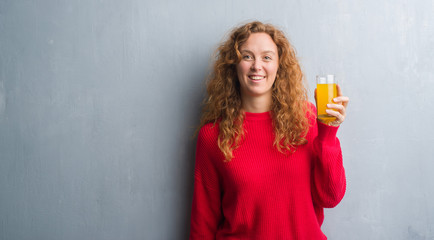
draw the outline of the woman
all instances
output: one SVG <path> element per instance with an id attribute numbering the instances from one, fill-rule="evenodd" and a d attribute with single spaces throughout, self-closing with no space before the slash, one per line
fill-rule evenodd
<path id="1" fill-rule="evenodd" d="M 335 207 L 345 195 L 346 183 L 340 144 L 336 136 L 338 127 L 345 119 L 348 98 L 343 96 L 338 86 L 338 97 L 334 99 L 335 104 L 328 105 L 328 113 L 336 117 L 335 121 L 328 124 L 317 121 L 313 104 L 308 102 L 306 90 L 303 84 L 303 75 L 293 49 L 282 32 L 270 25 L 259 22 L 251 22 L 233 30 L 228 40 L 218 48 L 217 57 L 212 74 L 207 86 L 208 95 L 201 120 L 197 143 L 195 170 L 195 181 L 191 217 L 190 239 L 259 239 L 263 240 L 288 239 L 327 239 L 320 229 L 324 219 L 323 208 Z"/>

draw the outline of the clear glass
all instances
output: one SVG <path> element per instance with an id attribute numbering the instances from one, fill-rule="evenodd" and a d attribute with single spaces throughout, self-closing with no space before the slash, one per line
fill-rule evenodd
<path id="1" fill-rule="evenodd" d="M 337 97 L 337 88 L 336 86 L 337 82 L 334 75 L 328 74 L 330 75 L 320 75 L 316 76 L 317 90 L 316 94 L 317 96 L 317 113 L 318 119 L 327 124 L 336 120 L 336 118 L 326 113 L 326 109 L 329 109 L 325 106 L 329 103 L 333 103 L 333 98 Z"/>

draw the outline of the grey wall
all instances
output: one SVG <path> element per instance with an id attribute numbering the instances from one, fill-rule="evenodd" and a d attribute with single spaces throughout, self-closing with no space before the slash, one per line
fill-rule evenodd
<path id="1" fill-rule="evenodd" d="M 280 0 L 267 2 L 255 0 L 233 1 L 122 1 L 104 0 L 84 1 L 70 0 L 52 1 L 0 0 L 0 239 L 164 239 L 184 239 L 188 236 L 193 177 L 195 139 L 191 137 L 198 122 L 200 103 L 204 93 L 203 81 L 209 70 L 210 55 L 229 29 L 242 22 L 256 19 L 278 25 L 286 32 L 296 48 L 308 81 L 312 99 L 315 75 L 319 73 L 335 73 L 340 81 L 345 94 L 351 98 L 347 119 L 339 131 L 348 181 L 348 192 L 339 206 L 327 211 L 323 229 L 330 239 L 434 239 L 434 129 L 432 125 L 434 94 L 434 2 L 430 0 L 409 1 L 405 0 L 312 1 Z"/>

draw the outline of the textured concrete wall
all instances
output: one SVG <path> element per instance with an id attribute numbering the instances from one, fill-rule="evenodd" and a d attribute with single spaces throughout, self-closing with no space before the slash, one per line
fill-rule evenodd
<path id="1" fill-rule="evenodd" d="M 203 81 L 209 71 L 211 54 L 228 30 L 241 23 L 256 19 L 278 25 L 286 32 L 296 49 L 308 81 L 312 99 L 315 74 L 334 73 L 340 81 L 345 94 L 352 99 L 348 107 L 348 118 L 339 131 L 348 181 L 348 191 L 343 201 L 335 209 L 327 210 L 323 230 L 329 238 L 337 240 L 434 239 L 434 160 L 434 130 L 432 126 L 434 94 L 434 4 L 432 0 L 409 1 L 404 0 L 310 1 L 283 0 L 269 1 L 160 1 L 66 0 L 56 1 L 0 0 L 0 239 L 151 239 L 187 239 L 192 189 L 195 139 L 190 138 L 198 122 L 200 105 L 204 92 Z"/>

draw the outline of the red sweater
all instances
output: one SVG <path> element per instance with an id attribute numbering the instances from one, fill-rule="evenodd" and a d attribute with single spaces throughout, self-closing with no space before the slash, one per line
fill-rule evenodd
<path id="1" fill-rule="evenodd" d="M 320 229 L 324 219 L 323 208 L 331 208 L 337 205 L 345 195 L 346 183 L 340 144 L 336 135 L 338 128 L 329 126 L 318 122 L 314 118 L 310 119 L 313 123 L 306 137 L 309 143 L 297 147 L 293 154 L 285 155 L 281 153 L 273 146 L 274 136 L 271 117 L 269 112 L 261 113 L 250 113 L 246 112 L 244 126 L 246 134 L 245 139 L 233 153 L 235 157 L 229 162 L 223 162 L 224 157 L 217 145 L 218 125 L 208 124 L 202 127 L 198 136 L 196 154 L 194 191 L 191 216 L 190 240 L 206 239 L 229 240 L 255 240 L 316 240 L 327 239 Z"/>

